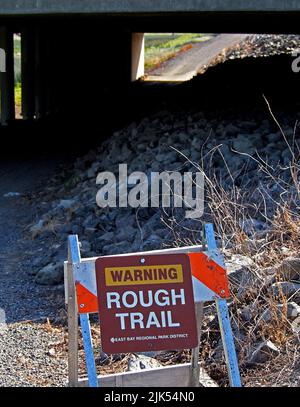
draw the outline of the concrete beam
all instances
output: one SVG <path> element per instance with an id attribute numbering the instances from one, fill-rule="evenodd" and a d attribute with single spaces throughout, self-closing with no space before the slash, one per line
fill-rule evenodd
<path id="1" fill-rule="evenodd" d="M 13 32 L 9 28 L 5 27 L 0 27 L 0 48 L 5 49 L 6 59 L 6 72 L 0 72 L 0 89 L 1 111 L 1 124 L 6 125 L 15 118 L 15 109 L 14 86 L 14 53 L 13 36 Z"/>
<path id="2" fill-rule="evenodd" d="M 132 33 L 132 38 L 131 59 L 131 81 L 134 81 L 138 79 L 144 75 L 144 61 L 145 63 L 144 56 L 144 33 Z"/>
<path id="3" fill-rule="evenodd" d="M 34 74 L 35 58 L 34 37 L 34 33 L 32 29 L 24 29 L 21 34 L 21 53 L 22 61 L 21 65 L 22 85 L 22 115 L 23 119 L 27 120 L 31 120 L 34 118 L 35 108 L 35 93 Z"/>
<path id="4" fill-rule="evenodd" d="M 12 2 L 11 0 L 1 0 L 0 5 L 0 15 L 18 15 L 67 14 L 135 14 L 139 13 L 144 14 L 186 12 L 184 13 L 203 12 L 258 12 L 262 11 L 269 12 L 285 12 L 300 11 L 300 4 L 299 0 L 269 0 L 267 1 L 257 0 L 161 0 L 156 2 L 144 0 L 39 0 L 16 0 Z"/>

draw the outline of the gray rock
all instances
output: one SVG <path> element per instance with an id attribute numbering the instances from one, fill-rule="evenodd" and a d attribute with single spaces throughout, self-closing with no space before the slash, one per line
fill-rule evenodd
<path id="1" fill-rule="evenodd" d="M 137 231 L 139 233 L 137 229 L 131 226 L 126 227 L 128 228 L 124 228 L 114 235 L 115 236 L 114 240 L 117 242 L 121 242 L 125 240 L 126 241 L 131 242 L 135 239 Z"/>
<path id="2" fill-rule="evenodd" d="M 259 220 L 253 219 L 248 219 L 250 220 L 245 220 L 241 222 L 241 225 L 246 234 L 250 235 L 254 233 L 255 232 L 264 230 L 266 227 L 266 223 Z"/>
<path id="3" fill-rule="evenodd" d="M 251 365 L 254 364 L 262 364 L 279 355 L 280 353 L 279 349 L 270 341 L 268 340 L 258 344 L 248 357 L 247 363 Z"/>
<path id="4" fill-rule="evenodd" d="M 241 127 L 246 130 L 250 131 L 255 129 L 257 128 L 257 124 L 255 120 L 253 120 L 249 121 L 251 120 L 246 121 L 248 120 L 243 120 L 241 123 Z"/>
<path id="5" fill-rule="evenodd" d="M 281 152 L 276 149 L 269 146 L 265 146 L 267 147 L 263 150 L 265 153 L 268 161 L 274 165 L 275 164 L 279 162 L 280 162 L 281 156 Z"/>
<path id="6" fill-rule="evenodd" d="M 282 139 L 282 135 L 279 133 L 271 133 L 266 136 L 266 137 L 270 144 L 271 142 L 275 143 L 280 140 Z"/>
<path id="7" fill-rule="evenodd" d="M 169 230 L 166 228 L 157 228 L 159 229 L 155 229 L 155 232 L 158 237 L 159 238 L 164 239 L 162 238 L 166 238 L 169 233 Z"/>
<path id="8" fill-rule="evenodd" d="M 147 143 L 138 143 L 136 147 L 139 152 L 143 152 L 146 151 L 147 147 L 148 147 Z"/>
<path id="9" fill-rule="evenodd" d="M 155 241 L 156 242 L 161 242 L 161 238 L 159 237 L 154 233 L 152 233 L 147 239 L 147 241 L 151 242 Z"/>
<path id="10" fill-rule="evenodd" d="M 247 157 L 237 154 L 239 153 L 234 153 L 234 157 L 232 159 L 229 163 L 229 166 L 231 166 L 232 170 L 238 172 L 241 170 L 247 160 Z"/>
<path id="11" fill-rule="evenodd" d="M 250 269 L 254 267 L 254 263 L 252 259 L 246 256 L 235 254 L 233 254 L 230 259 L 225 261 L 226 266 L 229 280 L 234 287 L 238 288 L 240 295 L 251 286 L 252 286 L 258 282 L 258 277 Z"/>
<path id="12" fill-rule="evenodd" d="M 259 150 L 260 149 L 264 146 L 264 139 L 262 135 L 263 134 L 258 133 L 254 133 L 248 136 L 252 143 L 255 148 L 255 149 Z"/>
<path id="13" fill-rule="evenodd" d="M 239 135 L 233 142 L 233 148 L 239 152 L 244 153 L 250 154 L 251 155 L 255 153 L 255 145 L 254 147 L 252 140 L 251 142 L 250 136 L 243 135 Z"/>
<path id="14" fill-rule="evenodd" d="M 235 348 L 238 355 L 239 355 L 242 350 L 244 350 L 245 343 L 246 341 L 246 337 L 241 331 L 240 326 L 237 331 L 233 326 L 233 336 Z M 214 361 L 219 362 L 220 362 L 225 359 L 224 347 L 223 344 L 222 339 L 219 339 L 217 344 L 213 351 L 213 354 L 212 354 Z"/>
<path id="15" fill-rule="evenodd" d="M 144 243 L 143 245 L 143 249 L 147 251 L 149 250 L 153 250 L 158 249 L 160 248 L 162 243 L 162 239 L 160 238 L 156 235 L 152 233 L 149 237 Z"/>
<path id="16" fill-rule="evenodd" d="M 30 265 L 30 269 L 28 269 L 28 274 L 31 275 L 36 275 L 40 269 L 48 265 L 51 261 L 51 255 L 45 255 L 41 257 L 36 257 L 31 261 Z"/>
<path id="17" fill-rule="evenodd" d="M 200 152 L 197 151 L 193 149 L 191 152 L 191 154 L 190 159 L 194 162 L 198 163 L 200 161 L 201 157 Z M 179 164 L 178 167 L 179 168 L 180 168 Z"/>
<path id="18" fill-rule="evenodd" d="M 104 244 L 108 242 L 113 243 L 115 234 L 114 232 L 107 232 L 103 234 L 96 239 L 96 242 L 100 242 L 100 243 Z"/>
<path id="19" fill-rule="evenodd" d="M 288 305 L 278 304 L 277 305 L 275 311 L 272 312 L 272 310 L 268 308 L 263 313 L 260 318 L 263 321 L 267 323 L 271 321 L 274 317 L 286 316 L 287 319 L 292 320 L 296 319 L 300 314 L 300 306 L 294 302 L 290 302 L 286 304 Z"/>
<path id="20" fill-rule="evenodd" d="M 286 148 L 282 151 L 281 156 L 283 160 L 284 164 L 288 164 L 292 159 L 292 155 L 290 149 L 288 148 Z"/>
<path id="21" fill-rule="evenodd" d="M 68 199 L 64 200 L 61 200 L 58 205 L 57 207 L 60 208 L 66 209 L 64 210 L 70 209 L 75 205 L 76 201 L 75 199 Z"/>
<path id="22" fill-rule="evenodd" d="M 37 223 L 30 227 L 30 231 L 32 234 L 37 235 L 41 233 L 43 231 L 44 227 L 44 220 L 42 219 L 40 219 Z"/>
<path id="23" fill-rule="evenodd" d="M 146 369 L 157 368 L 162 366 L 156 359 L 139 354 L 133 354 L 129 357 L 128 362 L 128 371 L 138 371 Z"/>
<path id="24" fill-rule="evenodd" d="M 241 269 L 241 267 L 246 267 L 250 268 L 254 266 L 254 262 L 253 261 L 250 257 L 238 254 L 232 254 L 230 258 L 231 259 L 226 260 L 226 266 L 228 270 L 229 273 L 237 271 Z"/>
<path id="25" fill-rule="evenodd" d="M 226 162 L 228 162 L 234 157 L 236 157 L 236 153 L 232 152 L 227 144 L 223 144 L 220 148 L 220 152 L 221 152 Z M 219 162 L 222 166 L 224 163 L 222 157 L 220 157 Z"/>
<path id="26" fill-rule="evenodd" d="M 174 162 L 178 159 L 179 155 L 180 154 L 175 151 L 170 151 L 172 152 L 165 152 L 156 156 L 156 160 L 161 163 L 161 162 L 166 163 L 170 163 Z"/>
<path id="27" fill-rule="evenodd" d="M 95 364 L 98 365 L 106 365 L 110 363 L 110 358 L 106 353 L 101 350 L 100 352 L 100 356 L 95 357 Z"/>
<path id="28" fill-rule="evenodd" d="M 80 225 L 74 224 L 72 227 L 72 234 L 76 234 L 78 235 L 82 234 L 83 229 Z"/>
<path id="29" fill-rule="evenodd" d="M 51 263 L 41 269 L 36 275 L 35 280 L 35 282 L 41 285 L 54 285 L 62 283 L 63 279 L 63 264 L 61 263 Z"/>
<path id="30" fill-rule="evenodd" d="M 96 178 L 96 172 L 95 168 L 91 167 L 93 168 L 90 168 L 87 172 L 87 177 L 91 179 L 92 178 Z"/>
<path id="31" fill-rule="evenodd" d="M 148 219 L 144 226 L 144 230 L 146 231 L 147 229 L 149 232 L 149 237 L 152 232 L 154 229 L 155 231 L 155 226 L 160 225 L 160 226 L 162 225 L 161 220 L 161 215 L 159 211 L 158 211 Z"/>
<path id="32" fill-rule="evenodd" d="M 17 192 L 9 192 L 7 193 L 6 193 L 2 196 L 5 198 L 11 198 L 20 197 L 21 195 L 21 193 Z"/>
<path id="33" fill-rule="evenodd" d="M 238 127 L 231 123 L 230 123 L 225 126 L 225 130 L 226 136 L 234 136 L 241 130 Z"/>
<path id="34" fill-rule="evenodd" d="M 121 150 L 118 157 L 117 155 L 116 158 L 119 163 L 120 162 L 125 162 L 129 159 L 132 154 L 132 151 L 129 149 L 127 144 L 125 142 L 122 146 Z"/>
<path id="35" fill-rule="evenodd" d="M 241 317 L 244 321 L 249 322 L 253 319 L 257 310 L 256 309 L 256 308 L 251 305 L 247 306 L 246 306 L 241 309 L 240 312 Z"/>
<path id="36" fill-rule="evenodd" d="M 91 246 L 90 242 L 89 242 L 86 240 L 81 240 L 80 243 L 80 249 L 83 254 L 86 254 L 90 252 L 91 250 Z"/>
<path id="37" fill-rule="evenodd" d="M 292 322 L 291 327 L 293 332 L 298 335 L 300 334 L 300 316 L 299 316 Z"/>
<path id="38" fill-rule="evenodd" d="M 72 232 L 72 224 L 70 223 L 65 223 L 67 224 L 63 224 L 59 225 L 59 226 L 57 231 L 62 234 L 71 234 Z"/>
<path id="39" fill-rule="evenodd" d="M 298 280 L 300 276 L 300 258 L 293 257 L 289 257 L 285 259 L 284 259 L 278 270 L 279 275 L 285 279 L 286 280 Z"/>
<path id="40" fill-rule="evenodd" d="M 192 148 L 198 152 L 200 152 L 202 144 L 201 139 L 200 141 L 198 137 L 194 137 L 191 144 Z"/>
<path id="41" fill-rule="evenodd" d="M 98 230 L 99 229 L 91 227 L 88 227 L 84 228 L 84 235 L 89 239 L 93 237 Z"/>
<path id="42" fill-rule="evenodd" d="M 282 294 L 288 298 L 292 297 L 292 295 L 294 300 L 295 300 L 300 297 L 300 283 L 294 283 L 285 281 L 283 282 L 277 282 L 271 285 L 273 293 L 276 297 L 278 297 Z"/>
<path id="43" fill-rule="evenodd" d="M 84 228 L 89 227 L 96 227 L 99 223 L 99 219 L 93 214 L 89 214 L 84 220 L 82 224 Z"/>
<path id="44" fill-rule="evenodd" d="M 159 162 L 155 161 L 154 160 L 151 164 L 151 171 L 156 172 L 160 171 L 162 167 L 162 166 Z"/>
<path id="45" fill-rule="evenodd" d="M 129 214 L 125 215 L 121 213 L 116 217 L 115 222 L 116 227 L 118 230 L 129 226 L 133 226 L 135 222 L 135 215 L 131 214 Z"/>
<path id="46" fill-rule="evenodd" d="M 52 357 L 55 357 L 56 355 L 56 353 L 55 348 L 50 348 L 48 351 L 48 355 Z"/>
<path id="47" fill-rule="evenodd" d="M 114 243 L 103 246 L 102 250 L 103 254 L 103 255 L 120 254 L 125 253 L 129 253 L 133 251 L 131 245 L 126 242 L 121 242 L 117 243 Z"/>

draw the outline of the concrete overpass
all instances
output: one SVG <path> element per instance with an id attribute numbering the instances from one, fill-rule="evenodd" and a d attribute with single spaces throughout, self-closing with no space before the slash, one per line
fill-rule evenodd
<path id="1" fill-rule="evenodd" d="M 143 58 L 143 32 L 234 32 L 243 33 L 260 32 L 299 33 L 300 0 L 160 0 L 154 1 L 124 0 L 0 0 L 0 47 L 6 51 L 6 73 L 0 73 L 1 101 L 1 124 L 8 124 L 14 120 L 13 33 L 22 33 L 22 117 L 27 120 L 41 119 L 59 114 L 82 120 L 91 112 L 90 107 L 101 106 L 107 93 L 114 92 L 117 98 L 123 87 L 129 86 L 130 82 L 142 74 Z"/>
<path id="2" fill-rule="evenodd" d="M 155 1 L 139 0 L 43 0 L 16 0 L 13 2 L 10 0 L 2 0 L 0 6 L 0 13 L 3 15 L 36 15 L 81 14 L 130 14 L 134 13 L 145 14 L 168 13 L 227 12 L 292 12 L 299 11 L 300 7 L 298 0 L 268 0 L 264 1 L 260 0 L 159 0 Z"/>

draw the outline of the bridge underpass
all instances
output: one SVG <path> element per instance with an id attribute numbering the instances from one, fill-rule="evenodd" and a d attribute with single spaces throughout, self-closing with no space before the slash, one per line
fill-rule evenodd
<path id="1" fill-rule="evenodd" d="M 6 311 L 8 323 L 23 320 L 57 316 L 58 307 L 64 305 L 55 291 L 42 287 L 37 287 L 27 274 L 37 255 L 50 258 L 50 240 L 24 240 L 23 229 L 39 221 L 37 216 L 45 212 L 39 206 L 30 206 L 26 194 L 22 201 L 5 198 L 4 193 L 15 192 L 27 194 L 28 190 L 32 199 L 42 206 L 47 198 L 52 205 L 51 187 L 54 165 L 67 162 L 64 152 L 56 158 L 53 153 L 42 155 L 41 151 L 53 145 L 57 153 L 77 147 L 81 154 L 83 148 L 90 147 L 89 136 L 99 145 L 105 134 L 105 125 L 116 126 L 126 120 L 134 120 L 138 114 L 146 114 L 153 109 L 165 109 L 185 103 L 195 105 L 199 110 L 210 109 L 209 119 L 222 120 L 222 114 L 217 114 L 219 109 L 235 103 L 237 107 L 232 113 L 233 122 L 244 102 L 248 117 L 255 117 L 254 108 L 263 105 L 265 116 L 269 115 L 262 97 L 262 89 L 268 98 L 273 93 L 285 108 L 297 100 L 298 78 L 290 69 L 290 59 L 285 56 L 260 60 L 229 61 L 184 84 L 158 84 L 131 82 L 134 71 L 132 63 L 132 33 L 175 31 L 198 32 L 287 32 L 298 33 L 299 13 L 295 11 L 298 2 L 271 2 L 275 4 L 294 5 L 294 9 L 286 13 L 272 11 L 268 13 L 239 12 L 193 11 L 182 13 L 144 13 L 136 15 L 101 15 L 99 10 L 91 16 L 67 15 L 66 3 L 62 0 L 52 1 L 16 1 L 17 8 L 12 10 L 11 1 L 2 1 L 1 6 L 7 5 L 7 10 L 1 13 L 2 40 L 7 53 L 7 74 L 0 73 L 1 82 L 2 110 L 0 174 L 1 245 L 0 260 L 1 264 L 0 307 Z M 1 385 L 14 385 L 56 383 L 64 377 L 54 358 L 49 356 L 51 364 L 45 367 L 45 355 L 49 353 L 50 334 L 43 344 L 40 326 L 13 328 L 8 335 L 0 335 L 0 355 Z M 23 112 L 25 120 L 14 120 L 13 103 L 12 33 L 21 33 L 23 41 Z M 14 159 L 18 148 L 23 160 L 3 160 L 2 155 L 8 156 L 4 142 L 9 142 Z M 41 183 L 43 188 L 50 191 L 46 199 L 36 193 L 35 183 Z M 49 9 L 45 15 L 35 5 L 52 4 L 59 9 Z M 20 363 L 19 354 L 30 357 L 30 364 Z M 83 3 L 87 5 L 85 11 L 95 2 L 77 1 L 78 10 Z M 206 2 L 186 1 L 187 7 Z M 26 156 L 29 152 L 38 152 L 32 160 Z M 231 1 L 232 7 L 246 2 Z M 282 367 L 279 363 L 278 376 L 282 377 Z M 275 98 L 271 98 L 272 105 L 276 111 Z M 32 5 L 27 10 L 22 8 L 26 3 Z M 265 3 L 259 0 L 246 5 Z M 210 4 L 225 3 L 209 0 Z M 156 130 L 160 136 L 160 122 Z M 138 37 L 133 37 L 139 46 Z M 150 128 L 149 139 L 153 136 Z M 42 267 L 39 259 L 38 268 Z"/>
<path id="2" fill-rule="evenodd" d="M 154 7 L 148 2 L 92 2 L 68 1 L 43 1 L 17 0 L 13 7 L 9 1 L 2 1 L 0 7 L 0 47 L 6 50 L 6 72 L 0 74 L 1 98 L 1 131 L 10 134 L 10 127 L 16 135 L 16 129 L 22 128 L 26 132 L 50 131 L 54 138 L 53 130 L 64 124 L 67 129 L 86 129 L 89 124 L 110 121 L 116 123 L 129 119 L 144 106 L 152 104 L 155 99 L 147 100 L 149 93 L 159 96 L 170 91 L 167 87 L 156 85 L 156 90 L 148 84 L 132 82 L 143 74 L 143 32 L 211 32 L 234 33 L 297 33 L 300 13 L 300 7 L 298 1 L 272 1 L 267 4 L 257 1 L 176 1 L 171 3 L 164 0 Z M 22 65 L 22 120 L 15 120 L 14 93 L 13 33 L 21 33 Z M 70 134 L 65 130 L 64 137 L 69 139 Z"/>

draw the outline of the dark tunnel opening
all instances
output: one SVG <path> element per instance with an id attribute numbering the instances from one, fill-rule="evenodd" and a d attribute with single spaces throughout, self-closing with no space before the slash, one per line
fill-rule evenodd
<path id="1" fill-rule="evenodd" d="M 12 76 L 10 72 L 2 73 L 2 105 L 7 104 L 0 131 L 2 143 L 8 145 L 5 151 L 14 154 L 18 151 L 22 154 L 26 151 L 34 154 L 42 150 L 73 149 L 82 151 L 99 143 L 116 129 L 155 111 L 187 105 L 203 110 L 217 110 L 225 107 L 238 107 L 246 110 L 263 104 L 262 94 L 266 94 L 275 105 L 284 99 L 293 106 L 298 102 L 298 86 L 299 76 L 291 71 L 292 55 L 281 55 L 264 58 L 227 61 L 209 69 L 204 75 L 200 75 L 185 83 L 147 83 L 141 80 L 132 82 L 131 60 L 132 32 L 154 32 L 165 31 L 199 32 L 199 26 L 202 32 L 285 33 L 297 33 L 297 13 L 283 13 L 279 15 L 274 13 L 198 13 L 191 14 L 183 13 L 180 18 L 177 14 L 153 15 L 126 16 L 54 17 L 21 17 L 1 19 L 5 36 L 4 46 L 10 46 L 12 33 L 17 32 L 22 34 L 22 120 L 15 120 L 12 92 Z M 7 67 L 12 70 L 12 64 L 7 56 Z"/>

